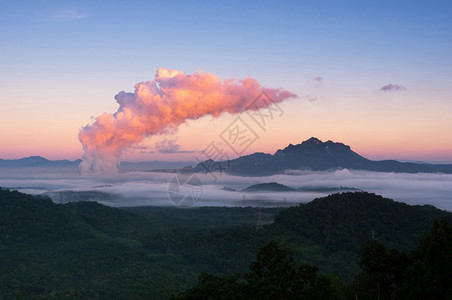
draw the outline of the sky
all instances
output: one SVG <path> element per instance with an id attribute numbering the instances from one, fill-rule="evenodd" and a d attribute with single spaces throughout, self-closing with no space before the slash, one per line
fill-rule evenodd
<path id="1" fill-rule="evenodd" d="M 280 88 L 297 95 L 278 104 L 282 113 L 270 121 L 264 132 L 254 128 L 259 137 L 241 154 L 260 152 L 273 153 L 291 143 L 296 144 L 314 136 L 324 141 L 331 140 L 350 145 L 354 151 L 370 159 L 396 159 L 452 163 L 452 1 L 291 1 L 193 1 L 6 1 L 0 2 L 0 142 L 0 158 L 9 159 L 38 155 L 51 159 L 79 159 L 84 153 L 78 137 L 80 130 L 104 113 L 115 113 L 119 107 L 114 97 L 121 91 L 133 92 L 136 83 L 153 80 L 158 68 L 179 70 L 185 73 L 208 72 L 223 80 L 254 78 L 265 88 Z M 207 116 L 185 122 L 175 131 L 151 136 L 122 152 L 121 160 L 194 160 L 203 158 L 200 153 L 213 142 L 235 155 L 221 140 L 221 135 L 238 117 L 225 113 L 216 118 Z M 246 115 L 242 118 L 250 126 L 256 126 Z"/>

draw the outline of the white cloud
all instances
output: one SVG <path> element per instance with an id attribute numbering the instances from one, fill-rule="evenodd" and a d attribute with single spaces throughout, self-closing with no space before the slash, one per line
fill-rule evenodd
<path id="1" fill-rule="evenodd" d="M 55 10 L 44 13 L 43 13 L 38 17 L 38 21 L 49 22 L 64 22 L 77 20 L 87 18 L 89 17 L 89 15 L 85 13 L 83 13 L 73 9 L 61 9 L 59 10 Z"/>

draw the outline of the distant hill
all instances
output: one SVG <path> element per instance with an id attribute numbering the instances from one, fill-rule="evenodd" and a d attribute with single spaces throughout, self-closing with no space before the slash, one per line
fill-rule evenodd
<path id="1" fill-rule="evenodd" d="M 119 168 L 121 172 L 138 171 L 142 171 L 146 172 L 153 171 L 165 173 L 171 173 L 175 172 L 179 169 L 184 167 L 191 163 L 188 161 L 164 161 L 152 160 L 154 161 L 131 162 L 121 161 Z"/>
<path id="2" fill-rule="evenodd" d="M 154 161 L 133 163 L 129 162 L 121 162 L 120 167 L 121 172 L 136 171 L 150 171 L 168 173 L 191 173 L 226 172 L 234 175 L 251 176 L 263 176 L 283 173 L 288 170 L 305 170 L 322 171 L 340 169 L 362 170 L 380 172 L 415 173 L 445 173 L 452 174 L 452 164 L 434 164 L 407 162 L 392 160 L 373 161 L 366 158 L 353 151 L 350 146 L 337 142 L 329 141 L 325 142 L 313 137 L 296 145 L 289 145 L 283 149 L 278 150 L 273 154 L 258 152 L 227 161 L 215 161 L 211 159 L 201 162 L 194 167 L 186 165 L 190 162 L 182 161 L 171 162 L 159 161 Z M 23 167 L 58 167 L 71 166 L 78 167 L 81 161 L 80 159 L 74 161 L 66 160 L 51 160 L 38 156 L 31 156 L 25 158 L 8 160 L 0 159 L 0 167 L 18 168 Z"/>
<path id="3" fill-rule="evenodd" d="M 70 160 L 49 160 L 40 156 L 31 156 L 19 159 L 14 159 L 8 160 L 0 159 L 0 167 L 10 167 L 14 168 L 25 167 L 53 167 L 74 166 L 78 166 L 82 160 L 68 161 Z"/>
<path id="4" fill-rule="evenodd" d="M 0 159 L 0 168 L 16 168 L 39 167 L 78 167 L 82 160 L 78 159 L 73 161 L 69 160 L 50 160 L 40 156 L 32 156 L 18 159 Z M 190 163 L 186 161 L 155 161 L 133 162 L 129 162 L 125 161 L 120 163 L 120 172 L 139 171 L 150 171 L 155 169 L 162 172 L 177 172 L 181 168 Z"/>
<path id="5" fill-rule="evenodd" d="M 268 175 L 282 173 L 288 170 L 307 170 L 322 171 L 346 168 L 347 169 L 372 171 L 381 172 L 392 172 L 415 173 L 421 172 L 430 173 L 452 173 L 452 164 L 448 165 L 446 164 L 440 165 L 405 162 L 401 162 L 394 160 L 373 161 L 361 156 L 355 152 L 351 150 L 350 146 L 335 142 L 329 141 L 325 142 L 313 137 L 296 145 L 289 144 L 286 148 L 278 150 L 274 155 L 259 152 L 224 162 L 216 162 L 208 160 L 199 164 L 191 170 L 194 172 L 219 171 L 224 171 L 232 174 L 249 176 Z"/>
<path id="6" fill-rule="evenodd" d="M 252 185 L 242 190 L 242 191 L 247 192 L 272 191 L 275 192 L 291 192 L 296 191 L 296 190 L 292 188 L 285 185 L 274 182 L 269 182 L 271 183 L 264 183 Z"/>

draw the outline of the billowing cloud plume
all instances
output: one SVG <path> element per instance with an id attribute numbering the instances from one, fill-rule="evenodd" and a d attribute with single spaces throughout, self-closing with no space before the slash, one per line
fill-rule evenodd
<path id="1" fill-rule="evenodd" d="M 272 104 L 265 101 L 253 102 L 263 91 L 276 103 L 297 96 L 285 90 L 278 89 L 264 88 L 253 77 L 242 80 L 229 79 L 222 81 L 215 75 L 201 71 L 191 74 L 185 74 L 181 71 L 159 68 L 154 80 L 136 84 L 134 93 L 121 92 L 114 97 L 120 106 L 114 114 L 106 113 L 97 117 L 93 124 L 85 126 L 78 135 L 84 150 L 83 160 L 79 169 L 83 173 L 115 173 L 118 169 L 119 159 L 122 151 L 140 142 L 147 136 L 166 133 L 176 130 L 178 126 L 188 120 L 194 120 L 206 115 L 217 117 L 224 113 L 234 114 L 249 110 L 257 110 Z"/>
<path id="2" fill-rule="evenodd" d="M 388 92 L 395 91 L 406 91 L 406 88 L 404 86 L 396 84 L 388 84 L 380 88 L 380 91 Z"/>

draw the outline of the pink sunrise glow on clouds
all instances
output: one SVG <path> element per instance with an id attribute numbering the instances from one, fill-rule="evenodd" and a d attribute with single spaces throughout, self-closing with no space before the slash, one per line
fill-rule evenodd
<path id="1" fill-rule="evenodd" d="M 8 159 L 39 155 L 52 159 L 81 159 L 85 151 L 78 137 L 80 129 L 95 122 L 114 128 L 112 136 L 121 143 L 122 160 L 190 160 L 220 135 L 234 120 L 239 94 L 248 95 L 252 89 L 287 91 L 300 97 L 278 103 L 285 114 L 271 122 L 244 154 L 257 151 L 271 153 L 290 144 L 295 144 L 311 137 L 345 143 L 358 153 L 369 158 L 452 161 L 452 89 L 451 56 L 452 42 L 450 35 L 452 6 L 449 1 L 426 2 L 414 1 L 408 7 L 404 3 L 384 2 L 377 4 L 350 5 L 337 3 L 293 2 L 282 5 L 278 3 L 241 3 L 240 7 L 228 2 L 219 10 L 215 3 L 206 3 L 200 8 L 181 2 L 176 10 L 172 3 L 139 1 L 139 5 L 81 1 L 69 7 L 63 3 L 47 3 L 45 10 L 39 2 L 26 4 L 16 1 L 5 7 L 0 22 L 0 33 L 5 40 L 0 45 L 0 159 Z M 156 121 L 178 127 L 177 131 L 161 131 L 161 126 L 143 122 L 134 110 L 127 107 L 128 93 L 122 94 L 117 102 L 114 98 L 120 90 L 139 95 L 145 102 L 159 97 L 154 94 L 159 88 L 168 89 L 180 103 L 174 114 Z M 199 95 L 187 86 L 195 83 L 185 78 L 186 74 L 203 77 L 204 95 Z M 217 92 L 219 84 L 228 85 L 227 78 L 240 78 L 247 82 L 231 84 L 228 97 L 219 97 Z M 173 151 L 159 151 L 158 146 L 165 140 L 174 141 Z M 212 103 L 222 100 L 221 108 L 203 105 L 207 94 Z M 160 66 L 166 69 L 156 79 L 153 74 Z M 184 88 L 171 90 L 178 77 L 186 79 L 176 82 Z M 96 149 L 83 137 L 87 148 Z M 157 85 L 153 87 L 149 80 L 154 78 Z M 144 108 L 139 114 L 151 114 Z M 156 109 L 163 109 L 155 100 Z M 133 86 L 140 81 L 135 92 Z M 248 83 L 251 90 L 244 90 Z"/>

